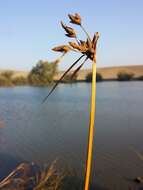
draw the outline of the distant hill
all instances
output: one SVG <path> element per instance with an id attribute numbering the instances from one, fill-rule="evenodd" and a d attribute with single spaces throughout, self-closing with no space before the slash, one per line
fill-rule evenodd
<path id="1" fill-rule="evenodd" d="M 117 78 L 117 74 L 120 72 L 133 73 L 134 75 L 134 77 L 138 77 L 143 75 L 143 65 L 140 65 L 136 66 L 126 66 L 112 67 L 102 68 L 98 69 L 98 72 L 102 75 L 104 79 L 115 79 Z"/>
<path id="2" fill-rule="evenodd" d="M 103 78 L 104 79 L 108 79 L 106 80 L 113 79 L 117 79 L 117 75 L 120 71 L 121 72 L 133 73 L 135 77 L 143 76 L 143 65 L 139 65 L 135 66 L 123 66 L 113 67 L 109 67 L 97 68 L 97 72 L 101 74 Z M 87 74 L 91 73 L 91 70 L 89 69 L 84 69 L 86 70 L 81 70 L 78 75 L 77 80 L 85 80 L 85 79 L 87 75 Z M 28 74 L 28 72 L 24 71 L 13 71 L 14 73 L 13 77 L 21 76 L 25 76 L 25 78 Z M 65 71 L 59 71 L 55 77 L 54 76 L 55 80 L 58 80 L 60 77 L 64 72 Z M 0 73 L 4 71 L 6 70 L 0 70 Z"/>
<path id="3" fill-rule="evenodd" d="M 143 76 L 143 65 L 139 65 L 135 66 L 123 66 L 113 67 L 109 67 L 97 68 L 97 72 L 101 74 L 104 80 L 105 79 L 107 80 L 112 79 L 117 79 L 117 74 L 120 72 L 133 73 L 135 78 L 136 77 Z M 87 74 L 91 73 L 91 69 L 84 69 L 86 70 L 81 70 L 78 75 L 77 80 L 85 80 L 85 79 L 87 75 Z M 63 73 L 65 71 L 61 71 L 55 76 L 55 80 L 58 80 Z"/>

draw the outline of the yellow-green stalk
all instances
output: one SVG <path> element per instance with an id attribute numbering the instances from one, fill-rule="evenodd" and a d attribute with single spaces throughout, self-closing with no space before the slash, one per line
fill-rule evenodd
<path id="1" fill-rule="evenodd" d="M 95 114 L 95 110 L 96 106 L 95 108 L 96 98 L 96 61 L 93 61 L 92 68 L 92 78 L 91 95 L 91 100 L 90 117 L 90 121 L 89 132 L 88 141 L 87 158 L 86 166 L 85 183 L 84 190 L 89 190 L 90 177 L 91 173 L 92 157 L 93 151 L 93 147 L 94 131 Z"/>

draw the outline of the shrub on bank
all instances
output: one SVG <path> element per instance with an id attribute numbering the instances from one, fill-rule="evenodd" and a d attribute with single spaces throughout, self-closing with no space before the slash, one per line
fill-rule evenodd
<path id="1" fill-rule="evenodd" d="M 29 74 L 28 77 L 29 84 L 34 85 L 47 85 L 53 82 L 53 78 L 56 73 L 57 69 L 57 64 L 55 63 L 48 63 L 50 62 L 40 60 L 34 68 L 33 66 L 33 68 Z"/>
<path id="2" fill-rule="evenodd" d="M 13 86 L 13 84 L 4 77 L 2 76 L 0 76 L 0 87 Z"/>
<path id="3" fill-rule="evenodd" d="M 120 81 L 129 81 L 133 79 L 134 74 L 133 73 L 119 72 L 117 75 L 117 80 Z"/>
<path id="4" fill-rule="evenodd" d="M 136 79 L 140 80 L 143 80 L 143 74 L 142 76 L 140 76 Z"/>
<path id="5" fill-rule="evenodd" d="M 5 71 L 0 74 L 0 75 L 6 79 L 10 81 L 13 75 L 13 71 Z"/>
<path id="6" fill-rule="evenodd" d="M 1 73 L 0 74 L 0 86 L 2 87 L 5 86 L 3 87 L 9 86 L 13 86 L 12 80 L 11 80 L 13 73 L 12 71 L 5 71 Z"/>
<path id="7" fill-rule="evenodd" d="M 85 82 L 91 82 L 92 80 L 92 73 L 88 73 L 85 80 L 87 81 Z M 96 76 L 96 81 L 99 82 L 103 80 L 102 75 L 99 73 L 97 73 Z"/>
<path id="8" fill-rule="evenodd" d="M 27 77 L 21 76 L 16 76 L 18 77 L 14 77 L 12 80 L 12 83 L 15 85 L 27 85 L 28 84 L 28 80 Z"/>

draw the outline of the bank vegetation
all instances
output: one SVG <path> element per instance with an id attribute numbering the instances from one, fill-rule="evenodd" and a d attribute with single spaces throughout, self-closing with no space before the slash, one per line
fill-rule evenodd
<path id="1" fill-rule="evenodd" d="M 59 79 L 54 79 L 58 77 L 55 77 L 61 72 L 58 72 L 58 67 L 56 61 L 55 63 L 51 63 L 47 61 L 43 61 L 41 60 L 37 62 L 37 63 L 31 70 L 28 74 L 29 75 L 15 75 L 15 73 L 14 72 L 9 70 L 0 72 L 0 87 L 5 87 L 22 86 L 26 85 L 31 86 L 46 86 L 50 85 Z M 104 78 L 104 74 L 103 76 L 100 72 L 97 72 L 96 80 L 97 82 L 106 81 L 143 81 L 143 74 L 137 77 L 135 75 L 133 72 L 121 71 L 120 71 L 116 74 L 116 78 L 112 79 L 113 78 L 109 79 Z M 91 82 L 92 80 L 92 76 L 90 72 L 86 72 L 88 73 L 85 73 L 83 79 L 79 79 L 82 77 L 80 77 L 81 73 L 77 73 L 74 77 L 72 73 L 70 73 L 66 76 L 65 76 L 61 82 L 64 83 L 86 82 Z"/>

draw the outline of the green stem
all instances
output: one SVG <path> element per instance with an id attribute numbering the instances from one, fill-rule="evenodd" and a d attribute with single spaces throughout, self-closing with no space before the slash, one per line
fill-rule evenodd
<path id="1" fill-rule="evenodd" d="M 82 29 L 85 33 L 87 37 L 90 41 L 91 43 L 91 40 L 90 36 L 83 26 L 84 25 L 80 25 Z"/>

